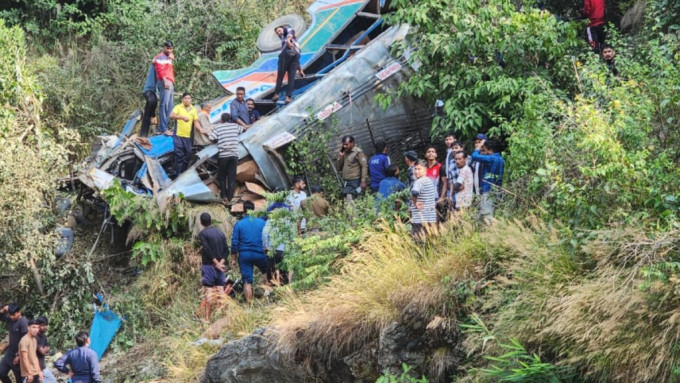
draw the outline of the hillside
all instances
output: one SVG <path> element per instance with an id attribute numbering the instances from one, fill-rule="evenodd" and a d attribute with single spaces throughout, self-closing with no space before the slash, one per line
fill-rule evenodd
<path id="1" fill-rule="evenodd" d="M 284 13 L 305 14 L 306 1 L 261 0 L 87 1 L 16 2 L 0 7 L 0 199 L 4 203 L 0 219 L 0 303 L 20 301 L 28 313 L 48 315 L 52 342 L 60 351 L 72 346 L 74 333 L 91 325 L 93 293 L 104 292 L 108 304 L 126 319 L 102 362 L 102 374 L 111 381 L 197 382 L 317 381 L 330 382 L 672 382 L 678 380 L 678 283 L 680 276 L 678 193 L 680 186 L 680 2 L 661 0 L 607 2 L 607 42 L 616 50 L 616 73 L 585 43 L 585 21 L 578 18 L 582 3 L 547 1 L 520 4 L 499 0 L 392 0 L 386 23 L 411 25 L 413 32 L 394 55 L 408 51 L 408 61 L 419 69 L 394 92 L 375 99 L 376 109 L 408 94 L 428 103 L 444 102 L 431 127 L 429 140 L 440 147 L 446 132 L 454 132 L 469 153 L 479 132 L 501 141 L 505 167 L 502 197 L 491 225 L 480 224 L 474 210 L 451 219 L 421 245 L 410 238 L 406 207 L 394 210 L 396 196 L 378 206 L 368 196 L 345 206 L 328 164 L 308 160 L 325 152 L 330 134 L 306 137 L 290 147 L 290 174 L 310 173 L 314 183 L 323 184 L 332 206 L 328 217 L 317 219 L 308 212 L 276 212 L 269 218 L 280 224 L 307 217 L 309 227 L 321 227 L 324 234 L 299 236 L 292 227 L 274 239 L 287 244 L 284 268 L 293 275 L 293 284 L 272 287 L 255 280 L 255 304 L 225 297 L 208 323 L 195 317 L 201 298 L 197 216 L 207 210 L 228 235 L 236 220 L 222 205 L 195 205 L 178 198 L 162 210 L 154 201 L 115 187 L 98 196 L 75 193 L 69 180 L 89 152 L 94 136 L 116 132 L 130 112 L 143 106 L 141 91 L 148 64 L 164 40 L 171 38 L 177 48 L 176 72 L 182 88 L 195 94 L 194 100 L 212 99 L 219 91 L 209 75 L 213 70 L 242 68 L 258 57 L 255 41 L 261 27 Z M 57 241 L 54 228 L 77 221 L 75 249 L 60 259 L 53 254 Z M 269 193 L 268 202 L 281 201 L 286 193 Z M 59 208 L 66 199 L 75 206 L 69 213 Z M 393 158 L 406 177 L 403 158 Z M 114 225 L 100 226 L 109 213 Z"/>

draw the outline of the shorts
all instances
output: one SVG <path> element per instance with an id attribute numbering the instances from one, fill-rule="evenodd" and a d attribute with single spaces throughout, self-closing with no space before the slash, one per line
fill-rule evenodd
<path id="1" fill-rule="evenodd" d="M 210 288 L 218 286 L 224 287 L 226 284 L 226 279 L 225 272 L 219 270 L 212 265 L 201 265 L 201 282 L 204 287 Z"/>
<path id="2" fill-rule="evenodd" d="M 268 261 L 268 257 L 264 253 L 256 252 L 251 252 L 248 251 L 244 252 L 239 252 L 238 259 L 239 266 L 242 277 L 245 283 L 252 284 L 253 280 L 254 266 L 257 266 L 260 271 L 265 275 L 269 272 Z"/>

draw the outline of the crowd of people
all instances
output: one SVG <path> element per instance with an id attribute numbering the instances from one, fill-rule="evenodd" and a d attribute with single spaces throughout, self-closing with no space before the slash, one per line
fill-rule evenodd
<path id="1" fill-rule="evenodd" d="M 174 149 L 174 165 L 168 175 L 173 179 L 187 169 L 195 149 L 199 150 L 208 145 L 217 142 L 220 148 L 219 161 L 218 165 L 221 190 L 221 196 L 225 203 L 229 203 L 233 197 L 237 159 L 236 144 L 232 142 L 239 134 L 246 131 L 262 117 L 256 107 L 255 100 L 251 98 L 245 99 L 246 90 L 243 86 L 236 89 L 235 98 L 231 101 L 229 112 L 221 115 L 219 124 L 212 124 L 210 114 L 213 106 L 207 101 L 201 102 L 199 111 L 192 103 L 192 96 L 188 91 L 181 94 L 181 104 L 174 106 L 175 76 L 173 64 L 175 56 L 174 47 L 172 41 L 166 41 L 160 53 L 155 56 L 148 69 L 142 92 L 145 102 L 140 133 L 141 138 L 150 135 L 151 126 L 156 125 L 155 134 L 162 134 L 172 136 Z M 290 103 L 296 76 L 304 77 L 304 73 L 300 65 L 300 48 L 294 30 L 288 26 L 280 26 L 274 29 L 281 41 L 275 93 L 272 100 L 277 102 L 284 78 L 288 76 L 288 84 L 285 103 Z"/>
<path id="2" fill-rule="evenodd" d="M 10 383 L 10 373 L 14 375 L 15 383 L 57 383 L 57 380 L 51 368 L 46 365 L 46 358 L 51 352 L 51 347 L 47 337 L 47 333 L 49 322 L 46 317 L 26 318 L 22 313 L 21 308 L 18 304 L 14 303 L 0 308 L 0 321 L 6 323 L 9 336 L 9 342 L 0 363 L 0 383 Z M 83 330 L 75 336 L 76 347 L 68 351 L 55 361 L 53 365 L 54 369 L 68 375 L 72 383 L 101 383 L 102 379 L 100 375 L 97 353 L 89 348 L 90 342 L 89 334 Z"/>
<path id="3" fill-rule="evenodd" d="M 374 155 L 369 158 L 350 135 L 343 136 L 338 154 L 337 169 L 342 180 L 340 192 L 346 204 L 368 194 L 379 202 L 405 190 L 410 191 L 404 203 L 408 206 L 413 238 L 420 243 L 441 221 L 474 207 L 481 222 L 490 223 L 501 195 L 505 164 L 498 142 L 480 133 L 475 138 L 473 150 L 469 153 L 452 132 L 444 137 L 445 154 L 443 162 L 439 162 L 436 146 L 428 146 L 421 156 L 413 149 L 402 153 L 407 175 L 400 180 L 401 168 L 389 158 L 386 142 L 375 142 Z M 247 89 L 238 87 L 229 112 L 221 114 L 219 124 L 211 123 L 210 115 L 212 106 L 209 102 L 201 102 L 199 111 L 193 106 L 191 93 L 186 92 L 181 95 L 181 104 L 174 105 L 174 45 L 168 40 L 149 66 L 142 93 L 145 100 L 140 136 L 148 137 L 152 125 L 157 125 L 155 133 L 173 136 L 174 160 L 173 177 L 186 170 L 194 149 L 216 143 L 218 147 L 218 179 L 221 197 L 226 204 L 233 204 L 238 156 L 238 137 L 261 118 L 254 99 L 244 97 Z M 271 237 L 279 228 L 265 217 L 279 209 L 294 211 L 304 209 L 317 218 L 327 216 L 330 206 L 320 186 L 312 185 L 310 198 L 306 195 L 307 186 L 303 177 L 295 176 L 285 202 L 270 203 L 264 218 L 246 213 L 256 208 L 251 200 L 243 202 L 244 216 L 234 225 L 230 245 L 224 232 L 213 226 L 210 214 L 202 213 L 199 220 L 203 228 L 198 237 L 202 248 L 201 283 L 206 292 L 202 307 L 206 319 L 210 318 L 216 298 L 231 293 L 234 284 L 226 278 L 227 262 L 240 271 L 245 299 L 250 303 L 253 299 L 254 269 L 259 269 L 267 283 L 287 284 L 294 276 L 279 269 L 287 247 L 283 242 L 273 247 Z M 17 303 L 0 308 L 0 320 L 7 324 L 9 342 L 0 363 L 0 383 L 10 383 L 11 373 L 17 383 L 56 383 L 57 379 L 45 361 L 51 350 L 47 335 L 49 323 L 47 317 L 26 318 Z M 53 365 L 55 369 L 68 375 L 73 383 L 101 383 L 97 354 L 90 347 L 89 333 L 82 331 L 75 336 L 76 347 L 63 354 Z M 291 102 L 296 76 L 305 77 L 300 62 L 300 47 L 294 30 L 288 26 L 278 26 L 274 31 L 281 40 L 274 101 L 278 101 L 284 78 L 288 77 L 285 103 Z M 614 76 L 619 75 L 615 62 L 616 51 L 605 41 L 605 0 L 584 0 L 583 15 L 590 20 L 585 34 L 594 52 L 600 55 Z M 319 226 L 308 227 L 305 218 L 285 224 L 294 225 L 297 235 L 323 230 Z"/>
<path id="4" fill-rule="evenodd" d="M 337 167 L 342 179 L 340 191 L 345 204 L 353 204 L 357 198 L 372 198 L 379 202 L 395 194 L 395 209 L 407 204 L 409 212 L 413 238 L 420 243 L 441 222 L 456 214 L 460 214 L 475 206 L 480 222 L 491 223 L 496 204 L 502 193 L 502 184 L 505 165 L 498 142 L 481 133 L 476 136 L 474 149 L 468 156 L 462 143 L 451 133 L 444 138 L 446 153 L 443 163 L 437 162 L 438 154 L 434 146 L 427 147 L 422 158 L 412 149 L 403 154 L 408 176 L 403 183 L 399 178 L 401 168 L 389 158 L 386 142 L 375 142 L 375 154 L 369 159 L 350 134 L 341 138 Z M 317 232 L 323 229 L 315 225 L 309 228 L 304 216 L 325 217 L 331 207 L 319 185 L 311 186 L 311 197 L 306 196 L 307 185 L 303 177 L 295 176 L 292 180 L 292 188 L 285 194 L 285 201 L 271 202 L 262 218 L 248 212 L 256 208 L 251 201 L 243 201 L 244 215 L 233 227 L 230 247 L 224 233 L 213 226 L 210 214 L 204 213 L 199 217 L 203 228 L 199 235 L 202 251 L 201 283 L 205 289 L 205 297 L 201 306 L 206 320 L 210 318 L 212 307 L 220 295 L 231 294 L 234 284 L 226 276 L 228 259 L 232 269 L 240 271 L 245 299 L 250 303 L 253 298 L 254 269 L 259 269 L 266 283 L 283 284 L 290 282 L 294 276 L 280 270 L 280 265 L 283 260 L 286 248 L 285 242 L 272 245 L 271 234 L 282 231 L 281 224 L 298 235 Z M 293 211 L 308 211 L 293 222 L 289 219 L 273 221 L 267 217 L 279 209 Z M 408 196 L 400 203 L 399 196 Z"/>

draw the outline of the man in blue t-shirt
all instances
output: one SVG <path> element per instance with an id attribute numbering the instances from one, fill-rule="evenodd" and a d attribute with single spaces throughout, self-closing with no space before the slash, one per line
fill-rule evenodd
<path id="1" fill-rule="evenodd" d="M 247 211 L 254 210 L 254 205 L 252 201 L 246 201 L 243 203 L 244 211 L 244 217 L 236 223 L 233 229 L 231 252 L 231 265 L 235 268 L 238 258 L 238 263 L 244 283 L 244 294 L 248 302 L 252 301 L 253 294 L 252 290 L 254 266 L 257 266 L 265 277 L 268 273 L 268 260 L 264 251 L 262 237 L 264 227 L 266 223 L 263 219 L 247 215 Z"/>
<path id="2" fill-rule="evenodd" d="M 387 167 L 386 173 L 386 177 L 380 182 L 379 187 L 377 193 L 377 198 L 380 200 L 385 199 L 391 195 L 400 191 L 406 189 L 406 185 L 397 178 L 399 174 L 399 169 L 396 164 L 392 164 Z"/>
<path id="3" fill-rule="evenodd" d="M 369 163 L 370 187 L 372 193 L 377 193 L 380 183 L 386 176 L 386 171 L 391 162 L 389 157 L 387 154 L 387 148 L 384 141 L 379 141 L 375 143 L 375 154 L 370 158 Z"/>

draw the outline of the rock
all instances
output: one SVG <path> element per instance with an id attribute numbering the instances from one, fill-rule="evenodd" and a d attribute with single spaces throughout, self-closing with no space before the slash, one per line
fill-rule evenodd
<path id="1" fill-rule="evenodd" d="M 227 343 L 220 351 L 209 360 L 203 381 L 205 383 L 302 383 L 309 381 L 305 370 L 301 367 L 286 361 L 281 354 L 276 351 L 269 339 L 265 329 L 257 329 L 250 335 L 242 339 Z"/>
<path id="2" fill-rule="evenodd" d="M 426 375 L 430 382 L 448 382 L 452 375 L 456 374 L 465 357 L 461 335 L 454 319 L 439 317 L 424 317 L 413 310 L 388 325 L 356 351 L 328 359 L 328 355 L 308 356 L 299 360 L 288 359 L 275 350 L 266 329 L 259 329 L 243 339 L 227 343 L 207 364 L 203 383 L 298 383 L 313 382 L 336 383 L 372 383 L 386 370 L 400 375 L 402 371 L 402 364 L 406 363 L 411 367 L 414 376 Z"/>
<path id="3" fill-rule="evenodd" d="M 378 363 L 382 370 L 387 369 L 394 373 L 401 372 L 403 362 L 416 369 L 424 364 L 425 360 L 425 356 L 418 347 L 422 342 L 422 338 L 425 332 L 420 332 L 399 322 L 393 322 L 383 329 L 380 334 L 379 341 L 379 352 Z"/>

